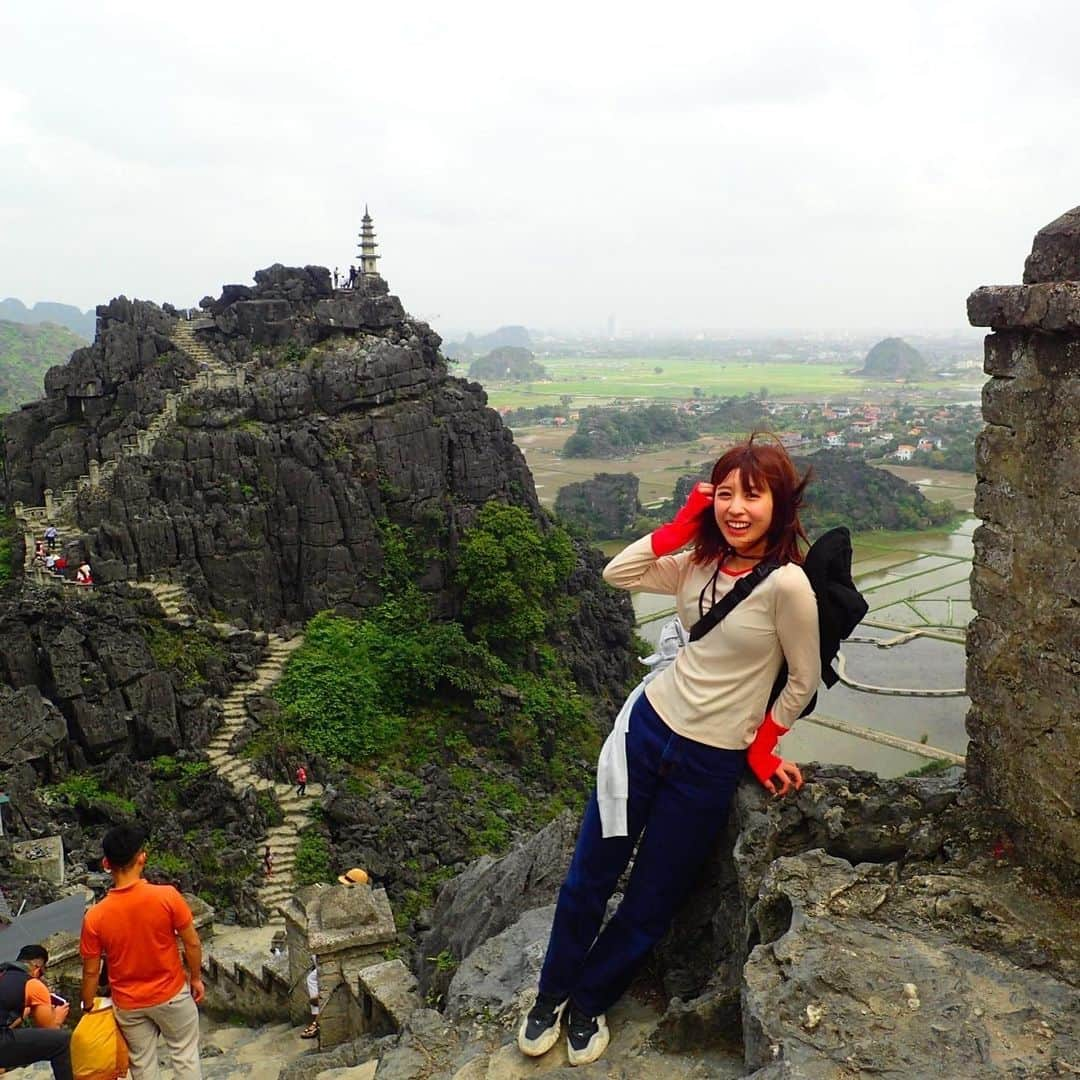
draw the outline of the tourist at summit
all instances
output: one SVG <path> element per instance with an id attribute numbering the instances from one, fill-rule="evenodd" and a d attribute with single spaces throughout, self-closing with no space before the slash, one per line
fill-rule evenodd
<path id="1" fill-rule="evenodd" d="M 812 698 L 820 679 L 819 626 L 815 595 L 803 569 L 799 541 L 807 539 L 798 516 L 806 483 L 779 442 L 755 436 L 720 456 L 707 483 L 698 483 L 673 521 L 628 546 L 605 567 L 603 578 L 614 587 L 673 596 L 690 639 L 661 670 L 651 672 L 628 699 L 601 754 L 595 791 L 588 804 L 569 870 L 560 891 L 535 1004 L 519 1025 L 518 1046 L 526 1056 L 539 1056 L 554 1046 L 566 1019 L 569 1063 L 577 1066 L 599 1059 L 610 1041 L 605 1012 L 620 998 L 652 948 L 665 933 L 723 828 L 732 796 L 747 765 L 772 796 L 784 796 L 803 786 L 799 766 L 775 753 L 776 744 Z M 633 868 L 616 913 L 601 930 L 607 903 L 633 854 Z M 771 698 L 785 659 L 789 670 L 776 698 Z M 700 621 L 715 606 L 724 619 Z"/>
<path id="2" fill-rule="evenodd" d="M 201 1080 L 198 1004 L 205 994 L 201 971 L 201 945 L 188 904 L 173 886 L 149 884 L 142 878 L 146 862 L 146 831 L 138 825 L 120 825 L 109 830 L 102 839 L 103 865 L 114 881 L 106 897 L 87 912 L 83 923 L 80 947 L 83 963 L 81 996 L 84 1010 L 92 1007 L 103 957 L 107 958 L 116 1019 L 130 1050 L 132 1080 L 158 1080 L 157 1044 L 160 1033 L 170 1050 L 174 1078 L 178 1080 Z M 187 967 L 186 977 L 176 940 L 181 942 Z"/>
<path id="3" fill-rule="evenodd" d="M 48 961 L 48 951 L 39 944 L 28 944 L 21 948 L 14 962 L 0 964 L 0 1071 L 46 1061 L 51 1065 L 55 1080 L 72 1080 L 72 1065 L 70 1048 L 71 1032 L 63 1026 L 69 1014 L 70 1006 L 62 998 L 51 994 L 43 980 Z"/>
<path id="4" fill-rule="evenodd" d="M 334 289 L 337 290 L 339 283 L 339 270 L 336 266 L 333 271 L 333 281 Z"/>

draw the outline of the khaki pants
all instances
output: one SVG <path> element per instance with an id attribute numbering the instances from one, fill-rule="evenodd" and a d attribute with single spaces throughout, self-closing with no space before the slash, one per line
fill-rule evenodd
<path id="1" fill-rule="evenodd" d="M 198 1011 L 189 990 L 186 986 L 167 1002 L 146 1008 L 128 1009 L 115 1008 L 117 1021 L 130 1051 L 130 1064 L 132 1080 L 159 1080 L 157 1045 L 159 1032 L 170 1050 L 174 1080 L 201 1080 L 201 1068 L 199 1055 L 199 1024 Z"/>

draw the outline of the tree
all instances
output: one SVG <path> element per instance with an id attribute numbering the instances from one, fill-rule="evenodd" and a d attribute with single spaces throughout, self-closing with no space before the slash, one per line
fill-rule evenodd
<path id="1" fill-rule="evenodd" d="M 460 548 L 456 582 L 463 594 L 463 609 L 471 633 L 495 653 L 505 657 L 518 657 L 528 654 L 531 646 L 539 642 L 547 631 L 549 614 L 559 606 L 555 604 L 576 562 L 572 542 L 564 530 L 554 527 L 543 535 L 530 515 L 522 508 L 492 502 L 485 505 L 473 526 L 465 531 Z"/>
<path id="2" fill-rule="evenodd" d="M 569 407 L 573 399 L 572 395 L 568 394 L 562 394 L 559 399 L 560 403 L 564 408 Z"/>

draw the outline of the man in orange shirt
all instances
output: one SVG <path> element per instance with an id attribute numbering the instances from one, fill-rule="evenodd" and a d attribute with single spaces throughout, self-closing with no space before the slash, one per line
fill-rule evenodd
<path id="1" fill-rule="evenodd" d="M 201 1080 L 197 1003 L 205 996 L 201 973 L 201 944 L 187 903 L 174 887 L 149 884 L 142 877 L 147 857 L 145 848 L 146 830 L 136 825 L 121 825 L 109 830 L 103 838 L 103 867 L 113 876 L 113 886 L 104 899 L 88 911 L 83 922 L 80 949 L 83 958 L 82 1001 L 84 1010 L 92 1007 L 103 954 L 107 959 L 115 1015 L 130 1050 L 132 1080 L 158 1080 L 157 1041 L 160 1033 L 169 1047 L 175 1080 Z M 177 939 L 182 943 L 189 974 L 187 978 L 181 963 Z"/>
<path id="2" fill-rule="evenodd" d="M 63 1027 L 69 1012 L 69 1005 L 59 998 L 54 1000 L 42 979 L 48 960 L 47 950 L 37 943 L 22 946 L 15 962 L 0 965 L 0 1071 L 46 1060 L 50 1061 L 55 1080 L 73 1080 L 70 1047 L 71 1032 Z M 28 1018 L 34 1022 L 32 1027 L 27 1024 Z"/>

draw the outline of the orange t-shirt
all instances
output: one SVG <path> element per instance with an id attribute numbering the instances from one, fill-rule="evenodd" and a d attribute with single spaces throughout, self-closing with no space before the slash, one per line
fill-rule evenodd
<path id="1" fill-rule="evenodd" d="M 50 992 L 41 980 L 35 978 L 31 978 L 25 983 L 24 996 L 25 1007 L 33 1009 L 39 1006 L 52 1006 L 52 1002 Z"/>
<path id="2" fill-rule="evenodd" d="M 113 889 L 85 914 L 79 950 L 84 958 L 95 959 L 104 954 L 108 961 L 109 979 L 115 1006 L 126 1009 L 149 1007 L 167 1002 L 183 987 L 186 977 L 180 958 L 176 934 L 192 924 L 193 916 L 187 903 L 173 886 L 153 885 L 141 879 L 131 885 Z"/>

